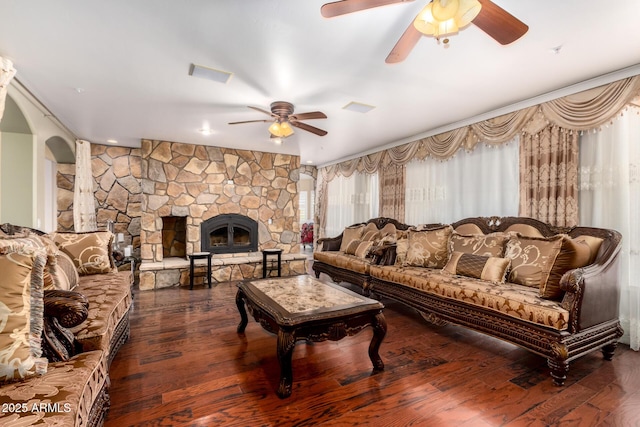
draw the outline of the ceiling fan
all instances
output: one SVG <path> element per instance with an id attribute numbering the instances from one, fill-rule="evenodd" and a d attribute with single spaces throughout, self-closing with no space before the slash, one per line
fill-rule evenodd
<path id="1" fill-rule="evenodd" d="M 490 0 L 434 0 L 429 2 L 405 31 L 387 57 L 385 63 L 395 63 L 403 61 L 408 55 L 423 35 L 429 35 L 438 38 L 457 33 L 459 29 L 473 23 L 482 30 L 502 45 L 510 44 L 524 35 L 528 30 L 528 26 Z M 391 4 L 409 2 L 414 0 L 343 0 L 325 4 L 321 8 L 322 17 L 329 18 Z M 443 39 L 444 44 L 448 43 L 448 39 Z"/>
<path id="2" fill-rule="evenodd" d="M 252 106 L 247 107 L 271 116 L 271 120 L 266 119 L 235 122 L 230 122 L 229 125 L 259 122 L 274 122 L 268 127 L 272 138 L 285 138 L 293 134 L 294 132 L 291 126 L 322 136 L 327 135 L 326 131 L 302 122 L 302 120 L 319 119 L 324 119 L 328 118 L 325 114 L 319 111 L 296 114 L 293 114 L 294 110 L 293 104 L 283 101 L 276 101 L 270 104 L 271 112 Z"/>

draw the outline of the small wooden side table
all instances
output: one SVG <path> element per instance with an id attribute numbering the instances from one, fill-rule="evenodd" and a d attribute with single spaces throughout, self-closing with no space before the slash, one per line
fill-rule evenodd
<path id="1" fill-rule="evenodd" d="M 263 255 L 263 278 L 267 278 L 267 271 L 277 270 L 277 276 L 281 278 L 281 259 L 282 249 L 265 249 L 262 251 Z M 268 262 L 268 256 L 272 256 L 277 254 L 277 267 L 267 266 Z"/>
<path id="2" fill-rule="evenodd" d="M 190 266 L 190 290 L 193 289 L 194 279 L 194 270 L 195 266 L 194 263 L 196 259 L 207 259 L 207 279 L 209 288 L 213 287 L 212 286 L 212 281 L 211 277 L 212 271 L 211 265 L 212 253 L 210 252 L 196 252 L 190 255 L 189 254 Z"/>

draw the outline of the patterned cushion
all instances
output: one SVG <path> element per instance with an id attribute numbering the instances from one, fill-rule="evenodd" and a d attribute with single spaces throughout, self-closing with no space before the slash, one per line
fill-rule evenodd
<path id="1" fill-rule="evenodd" d="M 330 265 L 336 265 L 336 260 L 338 255 L 342 254 L 342 252 L 334 251 L 315 251 L 313 255 L 314 260 Z"/>
<path id="2" fill-rule="evenodd" d="M 505 231 L 507 232 L 518 233 L 523 236 L 530 237 L 544 237 L 540 231 L 532 225 L 519 223 L 518 224 L 514 224 L 508 227 Z"/>
<path id="3" fill-rule="evenodd" d="M 449 298 L 495 311 L 525 321 L 559 330 L 566 330 L 568 326 L 569 313 L 560 302 L 541 298 L 538 289 L 512 283 L 507 283 L 496 285 L 484 280 L 450 275 L 440 274 L 438 270 L 415 267 L 382 266 L 372 265 L 370 269 L 370 275 L 379 279 L 405 286 L 412 287 L 424 292 L 433 294 L 443 298 Z"/>
<path id="4" fill-rule="evenodd" d="M 475 224 L 471 223 L 465 223 L 456 227 L 455 231 L 461 234 L 470 235 L 475 235 L 477 234 L 482 235 L 484 234 L 482 230 Z"/>
<path id="5" fill-rule="evenodd" d="M 44 289 L 60 289 L 57 274 L 57 255 L 60 252 L 53 241 L 45 236 L 40 236 L 26 229 L 13 235 L 5 235 L 0 238 L 0 246 L 8 247 L 25 246 L 42 249 L 46 254 L 46 264 L 43 277 L 44 281 Z"/>
<path id="6" fill-rule="evenodd" d="M 442 271 L 446 273 L 476 278 L 490 281 L 496 283 L 504 283 L 510 264 L 510 260 L 505 258 L 484 256 L 460 252 L 452 252 L 451 257 Z"/>
<path id="7" fill-rule="evenodd" d="M 354 255 L 360 258 L 366 258 L 369 254 L 369 252 L 372 247 L 374 243 L 373 241 L 364 241 L 355 239 L 357 240 L 352 240 L 345 251 L 345 255 L 346 254 Z"/>
<path id="8" fill-rule="evenodd" d="M 448 259 L 448 244 L 449 238 L 452 232 L 452 227 L 448 225 L 434 229 L 418 231 L 412 230 L 409 231 L 409 245 L 404 265 L 411 266 L 418 266 L 436 268 L 443 268 Z"/>
<path id="9" fill-rule="evenodd" d="M 113 234 L 108 231 L 95 231 L 93 232 L 72 233 L 62 232 L 55 232 L 50 235 L 53 240 L 61 251 L 65 252 L 73 261 L 80 275 L 86 275 L 108 273 L 112 271 L 115 267 L 112 257 Z"/>
<path id="10" fill-rule="evenodd" d="M 509 236 L 503 233 L 491 233 L 487 235 L 468 235 L 460 234 L 454 231 L 451 236 L 449 246 L 450 253 L 454 251 L 490 257 L 502 257 L 504 253 L 504 247 L 509 237 Z"/>
<path id="11" fill-rule="evenodd" d="M 366 241 L 375 241 L 379 239 L 380 239 L 381 235 L 379 231 L 367 231 L 361 236 L 361 240 Z"/>
<path id="12" fill-rule="evenodd" d="M 406 259 L 407 251 L 408 253 L 409 242 L 408 238 L 397 239 L 396 246 L 396 256 L 395 265 L 403 265 Z"/>
<path id="13" fill-rule="evenodd" d="M 325 263 L 325 264 L 363 274 L 368 274 L 371 263 L 371 258 L 361 258 L 354 255 L 347 254 L 340 252 L 316 252 L 314 255 L 314 260 Z"/>
<path id="14" fill-rule="evenodd" d="M 390 236 L 395 236 L 397 232 L 397 230 L 394 224 L 390 223 L 388 223 L 381 229 L 380 230 L 381 237 Z"/>
<path id="15" fill-rule="evenodd" d="M 66 361 L 49 363 L 47 374 L 22 381 L 3 385 L 0 389 L 0 405 L 4 408 L 13 405 L 27 404 L 28 411 L 24 412 L 12 411 L 0 411 L 0 425 L 13 426 L 41 425 L 46 426 L 91 426 L 91 407 L 106 386 L 108 381 L 106 362 L 102 351 L 80 353 Z M 35 404 L 37 408 L 41 404 L 46 404 L 51 408 L 59 408 L 59 410 L 39 411 L 30 411 Z"/>
<path id="16" fill-rule="evenodd" d="M 58 289 L 65 290 L 73 290 L 77 286 L 79 279 L 79 275 L 77 270 L 73 261 L 65 252 L 59 251 L 57 257 L 57 261 L 56 274 L 59 286 Z"/>
<path id="17" fill-rule="evenodd" d="M 564 273 L 570 270 L 588 265 L 591 253 L 590 247 L 585 241 L 572 239 L 567 235 L 562 235 L 562 245 L 560 250 L 554 261 L 547 281 L 540 284 L 540 295 L 544 298 L 549 298 L 554 299 L 559 298 L 564 294 L 560 287 L 560 280 Z"/>
<path id="18" fill-rule="evenodd" d="M 507 281 L 540 289 L 548 280 L 554 262 L 561 249 L 563 237 L 562 235 L 557 235 L 549 238 L 537 237 L 526 237 L 519 234 L 511 237 L 506 246 L 505 257 L 512 259 L 511 270 Z"/>
<path id="19" fill-rule="evenodd" d="M 24 378 L 42 373 L 36 365 L 42 354 L 41 345 L 41 335 L 43 327 L 43 278 L 46 255 L 41 249 L 23 246 L 24 247 L 0 247 L 0 383 L 11 380 Z"/>
<path id="20" fill-rule="evenodd" d="M 354 255 L 342 254 L 336 258 L 336 265 L 334 266 L 362 274 L 369 274 L 369 271 L 371 263 L 371 258 L 366 258 L 358 257 Z"/>
<path id="21" fill-rule="evenodd" d="M 131 305 L 131 294 L 130 290 L 131 278 L 131 271 L 124 271 L 94 276 L 82 276 L 78 285 L 75 290 L 89 299 L 89 314 L 87 320 L 78 326 L 71 328 L 77 339 L 82 345 L 84 351 L 102 349 L 108 354 L 116 326 L 127 313 Z"/>
<path id="22" fill-rule="evenodd" d="M 366 227 L 362 226 L 351 227 L 345 228 L 342 239 L 340 249 L 341 252 L 345 252 L 348 246 L 351 241 L 356 239 L 360 240 L 365 228 Z"/>

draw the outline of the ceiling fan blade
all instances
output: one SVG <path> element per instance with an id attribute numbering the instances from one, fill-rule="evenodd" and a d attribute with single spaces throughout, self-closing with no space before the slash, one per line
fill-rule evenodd
<path id="1" fill-rule="evenodd" d="M 323 136 L 327 134 L 327 132 L 323 130 L 307 124 L 300 122 L 294 121 L 290 121 L 290 124 L 295 127 L 297 127 L 301 129 L 315 134 L 321 136 Z"/>
<path id="2" fill-rule="evenodd" d="M 501 44 L 506 45 L 511 43 L 517 40 L 521 37 L 528 31 L 529 27 L 521 21 L 491 1 L 489 0 L 479 0 L 482 6 L 479 14 L 472 22 L 491 37 Z"/>
<path id="3" fill-rule="evenodd" d="M 234 122 L 227 123 L 230 125 L 241 124 L 247 123 L 264 122 L 270 122 L 273 120 L 252 120 L 248 121 L 244 121 Z"/>
<path id="4" fill-rule="evenodd" d="M 327 117 L 325 114 L 319 111 L 314 111 L 316 112 L 310 112 L 298 114 L 291 115 L 288 117 L 292 120 L 297 121 L 301 120 L 320 119 L 326 119 Z"/>
<path id="5" fill-rule="evenodd" d="M 321 13 L 323 17 L 330 18 L 368 9 L 375 8 L 381 6 L 412 1 L 414 0 L 343 0 L 325 4 L 321 8 Z"/>
<path id="6" fill-rule="evenodd" d="M 411 22 L 385 60 L 387 64 L 402 62 L 408 56 L 422 36 L 422 35 L 414 26 L 412 20 Z"/>
<path id="7" fill-rule="evenodd" d="M 273 117 L 277 118 L 278 116 L 274 114 L 273 113 L 257 107 L 249 106 L 247 107 L 250 108 L 254 110 L 268 115 Z"/>

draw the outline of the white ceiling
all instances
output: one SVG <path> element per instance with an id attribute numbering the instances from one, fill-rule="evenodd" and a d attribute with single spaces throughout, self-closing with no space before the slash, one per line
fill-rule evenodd
<path id="1" fill-rule="evenodd" d="M 441 131 L 489 111 L 501 111 L 518 102 L 619 70 L 635 73 L 640 60 L 640 0 L 561 0 L 493 0 L 531 27 L 525 37 L 508 46 L 500 45 L 472 24 L 452 38 L 448 49 L 431 38 L 423 37 L 405 62 L 388 66 L 383 60 L 426 1 L 421 0 L 382 7 L 330 19 L 322 18 L 319 8 L 328 0 L 120 0 L 98 1 L 74 0 L 0 0 L 0 55 L 13 60 L 18 79 L 76 136 L 101 145 L 114 138 L 123 146 L 139 146 L 141 138 L 166 140 L 301 155 L 301 161 L 322 165 Z M 329 118 L 306 122 L 329 131 L 323 138 L 299 129 L 279 147 L 269 140 L 266 122 L 231 126 L 227 122 L 269 118 L 247 106 L 269 109 L 269 103 L 278 100 L 293 102 L 298 113 L 320 110 Z M 187 75 L 192 63 L 234 73 L 226 85 Z M 341 108 L 353 101 L 377 107 L 365 115 Z M 208 125 L 214 133 L 206 137 L 197 131 Z M 556 46 L 563 46 L 557 55 L 550 51 Z"/>

